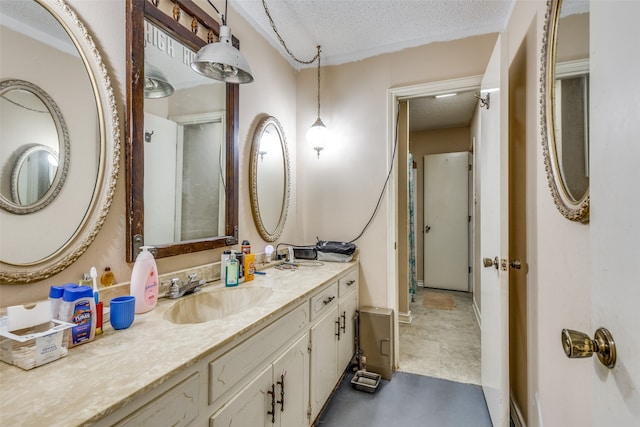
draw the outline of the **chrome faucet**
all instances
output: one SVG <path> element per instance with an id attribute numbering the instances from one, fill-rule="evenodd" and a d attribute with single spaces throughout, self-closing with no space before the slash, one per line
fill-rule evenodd
<path id="1" fill-rule="evenodd" d="M 180 278 L 175 278 L 171 279 L 171 284 L 168 292 L 166 295 L 168 298 L 175 299 L 182 297 L 182 296 L 194 293 L 200 291 L 201 287 L 206 283 L 206 280 L 197 280 L 197 274 L 193 273 L 188 276 L 188 280 L 185 282 L 180 282 Z"/>

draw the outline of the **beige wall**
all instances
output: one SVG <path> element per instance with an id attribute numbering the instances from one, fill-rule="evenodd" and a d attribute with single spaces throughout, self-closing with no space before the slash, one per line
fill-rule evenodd
<path id="1" fill-rule="evenodd" d="M 483 74 L 495 40 L 495 33 L 456 41 L 432 44 L 342 65 L 322 68 L 322 119 L 334 134 L 334 139 L 317 160 L 312 149 L 299 141 L 298 171 L 299 217 L 303 222 L 305 241 L 315 241 L 316 236 L 322 239 L 351 240 L 358 235 L 371 216 L 385 179 L 391 158 L 388 148 L 387 89 Z M 361 270 L 361 304 L 388 307 L 392 290 L 387 282 L 388 264 L 387 192 L 379 210 L 366 233 L 355 243 L 360 247 Z M 314 120 L 316 115 L 315 70 L 306 69 L 300 72 L 298 79 L 298 133 L 302 134 Z"/>
<path id="2" fill-rule="evenodd" d="M 416 244 L 417 276 L 418 280 L 424 280 L 424 233 L 421 231 L 424 230 L 424 155 L 456 152 L 469 151 L 471 141 L 468 127 L 455 128 L 443 129 L 428 131 L 412 132 L 410 135 L 410 142 L 409 151 L 413 154 L 413 158 L 417 165 L 416 174 L 416 231 Z"/>

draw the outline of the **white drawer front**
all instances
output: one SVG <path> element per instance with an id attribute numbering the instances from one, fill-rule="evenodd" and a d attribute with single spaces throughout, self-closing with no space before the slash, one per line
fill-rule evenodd
<path id="1" fill-rule="evenodd" d="M 256 335 L 250 338 L 209 364 L 209 404 L 220 403 L 216 401 L 234 386 L 240 386 L 240 381 L 268 357 L 283 346 L 287 341 L 297 333 L 307 328 L 309 315 L 306 303 L 301 305 Z"/>
<path id="2" fill-rule="evenodd" d="M 154 400 L 136 411 L 130 416 L 115 425 L 119 427 L 132 426 L 157 426 L 161 425 L 182 426 L 188 425 L 199 416 L 199 373 L 196 373 L 191 376 Z"/>
<path id="3" fill-rule="evenodd" d="M 339 279 L 339 295 L 341 298 L 348 293 L 354 289 L 357 289 L 358 285 L 359 274 L 357 269 L 354 269 L 346 275 Z"/>
<path id="4" fill-rule="evenodd" d="M 323 313 L 328 309 L 333 306 L 337 304 L 338 290 L 338 283 L 334 282 L 322 291 L 316 295 L 312 297 L 310 301 L 311 307 L 311 320 L 317 319 Z"/>

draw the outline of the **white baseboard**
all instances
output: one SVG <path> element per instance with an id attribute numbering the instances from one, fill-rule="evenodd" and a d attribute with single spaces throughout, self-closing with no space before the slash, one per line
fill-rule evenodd
<path id="1" fill-rule="evenodd" d="M 418 280 L 417 282 L 417 286 L 420 287 L 424 287 L 424 281 L 422 280 Z"/>
<path id="2" fill-rule="evenodd" d="M 512 395 L 510 401 L 510 407 L 511 419 L 513 420 L 515 427 L 526 427 L 526 424 L 523 417 L 522 413 L 520 409 L 513 399 Z"/>
<path id="3" fill-rule="evenodd" d="M 412 322 L 413 318 L 410 310 L 408 313 L 399 313 L 398 318 L 399 323 L 402 323 L 409 324 Z"/>
<path id="4" fill-rule="evenodd" d="M 481 316 L 480 311 L 477 306 L 475 298 L 473 299 L 473 303 L 472 305 L 474 314 L 477 322 L 481 330 Z"/>

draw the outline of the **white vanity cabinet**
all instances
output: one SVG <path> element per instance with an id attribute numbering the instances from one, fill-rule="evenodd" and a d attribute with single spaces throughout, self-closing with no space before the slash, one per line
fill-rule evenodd
<path id="1" fill-rule="evenodd" d="M 311 345 L 311 390 L 310 394 L 311 402 L 311 419 L 315 420 L 350 362 L 355 352 L 355 317 L 358 304 L 358 271 L 354 269 L 311 299 L 311 315 L 315 314 L 319 320 L 313 322 L 310 329 Z M 325 305 L 324 309 L 313 311 L 321 305 Z"/>
<path id="2" fill-rule="evenodd" d="M 348 365 L 356 349 L 354 341 L 355 326 L 354 319 L 358 304 L 358 269 L 354 266 L 319 286 L 306 296 L 298 299 L 293 308 L 282 308 L 273 319 L 266 319 L 264 324 L 230 339 L 207 356 L 178 372 L 168 376 L 164 383 L 137 397 L 107 416 L 97 421 L 96 426 L 208 425 L 212 427 L 245 426 L 307 427 L 312 424 L 324 406 Z"/>
<path id="3" fill-rule="evenodd" d="M 309 424 L 307 413 L 309 384 L 308 377 L 308 334 L 305 334 L 298 339 L 273 362 L 260 371 L 253 380 L 237 393 L 210 418 L 210 427 L 231 426 L 304 426 Z"/>

